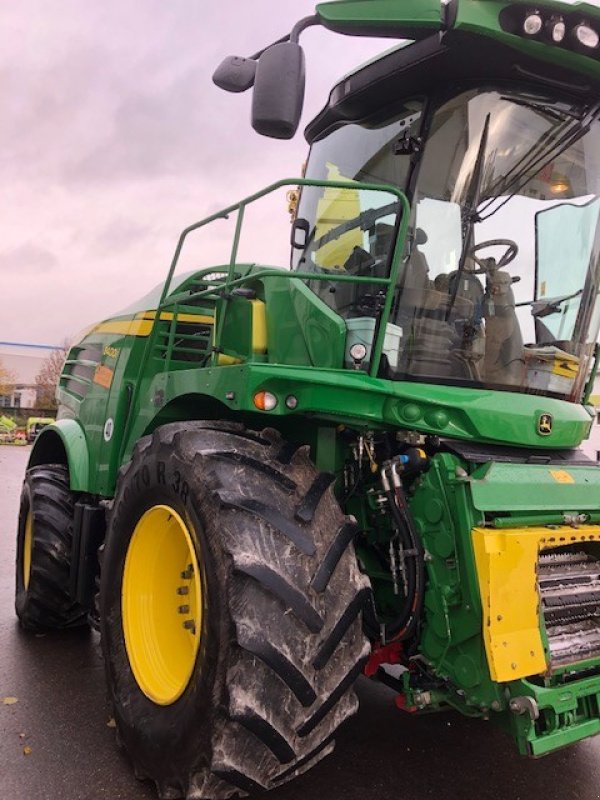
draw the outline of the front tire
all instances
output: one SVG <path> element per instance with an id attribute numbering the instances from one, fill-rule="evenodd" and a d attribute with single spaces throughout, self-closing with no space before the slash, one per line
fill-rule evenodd
<path id="1" fill-rule="evenodd" d="M 308 458 L 307 449 L 288 446 L 275 431 L 249 432 L 239 425 L 215 423 L 168 424 L 137 444 L 132 460 L 120 474 L 102 565 L 100 604 L 102 640 L 108 681 L 119 737 L 132 757 L 138 776 L 153 779 L 162 798 L 227 798 L 279 785 L 295 776 L 332 751 L 334 730 L 358 708 L 352 686 L 369 651 L 361 629 L 360 613 L 369 589 L 350 548 L 355 527 L 342 515 L 330 489 L 332 477 L 318 472 Z"/>
<path id="2" fill-rule="evenodd" d="M 75 496 L 70 489 L 67 468 L 61 465 L 36 466 L 27 471 L 21 495 L 17 542 L 15 609 L 22 627 L 28 630 L 37 631 L 83 626 L 87 624 L 87 611 L 73 600 L 70 593 L 70 576 Z"/>

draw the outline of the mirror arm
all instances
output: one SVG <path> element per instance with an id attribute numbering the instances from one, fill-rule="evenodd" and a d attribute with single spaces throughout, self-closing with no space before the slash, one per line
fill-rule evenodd
<path id="1" fill-rule="evenodd" d="M 294 26 L 289 36 L 290 42 L 298 43 L 300 34 L 309 27 L 322 24 L 322 21 L 319 15 L 315 14 L 310 16 L 305 17 L 297 22 Z"/>
<path id="2" fill-rule="evenodd" d="M 248 57 L 251 60 L 257 60 L 270 48 L 275 45 L 289 41 L 296 43 L 298 43 L 300 34 L 307 28 L 316 25 L 321 25 L 323 20 L 317 15 L 313 15 L 300 19 L 294 26 L 291 32 L 275 41 Z"/>
<path id="3" fill-rule="evenodd" d="M 271 47 L 275 45 L 289 41 L 291 37 L 291 34 L 286 34 L 286 35 L 271 43 L 265 47 L 255 53 L 248 58 L 251 60 L 258 60 L 263 53 Z"/>

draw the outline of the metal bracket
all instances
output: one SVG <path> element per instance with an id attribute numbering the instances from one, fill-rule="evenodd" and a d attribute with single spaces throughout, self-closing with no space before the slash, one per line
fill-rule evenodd
<path id="1" fill-rule="evenodd" d="M 509 699 L 509 709 L 513 714 L 518 715 L 528 714 L 531 720 L 534 721 L 539 718 L 539 709 L 536 700 L 530 696 L 525 695 Z"/>

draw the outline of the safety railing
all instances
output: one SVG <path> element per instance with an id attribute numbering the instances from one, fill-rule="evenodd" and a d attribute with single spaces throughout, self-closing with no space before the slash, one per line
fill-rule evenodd
<path id="1" fill-rule="evenodd" d="M 315 281 L 379 285 L 384 289 L 396 286 L 404 242 L 409 224 L 409 204 L 405 194 L 392 185 L 367 183 L 352 181 L 324 181 L 302 178 L 289 178 L 280 180 L 253 194 L 185 228 L 179 237 L 157 308 L 151 333 L 147 341 L 132 399 L 131 408 L 135 407 L 142 377 L 156 341 L 161 313 L 167 309 L 203 299 L 214 301 L 250 280 L 262 280 L 274 277 Z M 287 186 L 376 192 L 394 196 L 398 202 L 395 229 L 395 241 L 388 255 L 387 277 L 381 277 L 341 274 L 332 271 L 324 273 L 266 268 L 255 270 L 251 276 L 236 277 L 235 270 L 246 208 L 267 195 Z M 190 234 L 218 220 L 228 219 L 233 213 L 237 215 L 230 256 L 224 277 L 216 278 L 208 288 L 195 292 L 180 293 L 168 296 L 184 244 Z M 386 326 L 388 322 L 393 298 L 393 291 L 386 291 L 384 302 L 380 310 L 376 326 L 370 365 L 370 374 L 376 377 L 384 344 Z M 215 332 L 214 347 L 218 349 L 223 320 L 219 318 Z M 222 266 L 207 269 L 206 273 L 221 272 Z"/>

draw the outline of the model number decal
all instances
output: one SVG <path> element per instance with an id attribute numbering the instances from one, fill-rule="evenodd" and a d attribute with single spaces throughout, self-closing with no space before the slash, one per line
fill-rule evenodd
<path id="1" fill-rule="evenodd" d="M 120 349 L 109 345 L 105 345 L 103 349 L 103 356 L 108 358 L 117 359 L 120 353 Z"/>
<path id="2" fill-rule="evenodd" d="M 182 501 L 186 504 L 189 494 L 189 486 L 179 470 L 174 470 L 171 474 L 167 476 L 166 471 L 166 466 L 165 462 L 159 461 L 157 464 L 157 482 L 165 486 L 169 486 L 174 492 L 178 494 Z"/>

